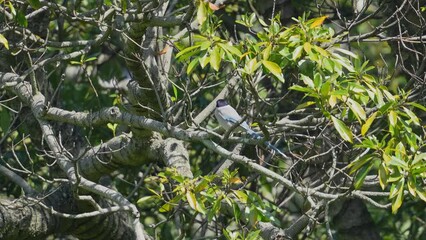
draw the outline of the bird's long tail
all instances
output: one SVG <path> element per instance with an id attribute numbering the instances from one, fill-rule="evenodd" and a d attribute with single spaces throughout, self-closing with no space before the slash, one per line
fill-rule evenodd
<path id="1" fill-rule="evenodd" d="M 264 143 L 267 148 L 271 149 L 280 155 L 284 158 L 291 159 L 276 147 L 268 141 L 267 141 Z M 253 130 L 250 129 L 246 132 L 254 139 L 261 139 L 262 137 L 261 135 L 253 131 Z"/>
<path id="2" fill-rule="evenodd" d="M 284 158 L 291 159 L 276 147 L 273 145 L 268 141 L 267 141 L 264 143 L 266 147 L 271 149 L 276 152 Z"/>

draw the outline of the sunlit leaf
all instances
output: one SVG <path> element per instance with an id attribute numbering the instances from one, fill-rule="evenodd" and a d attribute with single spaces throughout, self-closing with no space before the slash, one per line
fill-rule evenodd
<path id="1" fill-rule="evenodd" d="M 386 169 L 385 164 L 381 163 L 383 164 L 380 164 L 378 173 L 379 177 L 379 182 L 382 189 L 383 191 L 387 185 L 387 181 L 389 173 L 388 172 L 387 167 Z"/>
<path id="2" fill-rule="evenodd" d="M 392 110 L 391 110 L 388 115 L 390 125 L 393 126 L 395 126 L 397 122 L 397 117 L 398 117 L 396 112 Z"/>
<path id="3" fill-rule="evenodd" d="M 356 59 L 359 57 L 354 53 L 350 51 L 340 48 L 333 48 L 333 50 L 340 52 L 344 54 L 352 57 Z"/>
<path id="4" fill-rule="evenodd" d="M 371 159 L 372 161 L 372 156 L 370 155 L 365 155 L 361 157 L 356 159 L 356 160 L 352 162 L 347 166 L 351 169 L 350 170 L 349 174 L 351 175 L 366 164 L 366 163 L 370 162 Z"/>
<path id="5" fill-rule="evenodd" d="M 361 131 L 362 136 L 366 136 L 365 135 L 368 131 L 371 125 L 375 119 L 378 113 L 379 112 L 374 112 L 365 122 L 362 126 Z"/>
<path id="6" fill-rule="evenodd" d="M 314 83 L 312 79 L 305 75 L 301 74 L 300 78 L 301 78 L 304 83 L 311 88 L 315 88 L 315 87 Z"/>
<path id="7" fill-rule="evenodd" d="M 348 98 L 346 102 L 351 110 L 361 119 L 364 120 L 366 119 L 366 114 L 364 110 L 360 104 L 354 100 L 350 98 Z"/>
<path id="8" fill-rule="evenodd" d="M 186 70 L 187 75 L 189 75 L 199 63 L 199 58 L 197 58 L 199 57 L 195 58 L 188 64 L 187 71 Z"/>
<path id="9" fill-rule="evenodd" d="M 234 46 L 226 44 L 220 43 L 217 44 L 224 49 L 224 50 L 229 52 L 238 57 L 241 57 L 242 54 L 239 49 Z"/>
<path id="10" fill-rule="evenodd" d="M 296 61 L 299 57 L 300 59 L 301 53 L 302 55 L 303 46 L 298 46 L 298 48 L 297 46 L 293 52 L 292 56 L 292 60 Z"/>
<path id="11" fill-rule="evenodd" d="M 412 111 L 405 107 L 403 107 L 403 109 L 407 114 L 413 122 L 414 124 L 419 125 L 420 125 L 419 119 L 418 118 Z"/>
<path id="12" fill-rule="evenodd" d="M 176 54 L 176 58 L 180 58 L 183 55 L 187 53 L 191 53 L 189 52 L 194 51 L 192 55 L 196 53 L 195 49 L 200 48 L 200 45 L 194 45 L 196 46 L 191 46 L 184 49 L 178 53 Z"/>
<path id="13" fill-rule="evenodd" d="M 329 16 L 323 16 L 316 18 L 314 22 L 309 26 L 312 28 L 314 28 L 319 26 L 323 24 L 324 20 Z"/>
<path id="14" fill-rule="evenodd" d="M 197 14 L 196 18 L 199 24 L 201 25 L 206 21 L 207 17 L 207 11 L 206 6 L 203 1 L 200 1 L 200 4 L 198 5 Z"/>
<path id="15" fill-rule="evenodd" d="M 395 198 L 393 198 L 392 205 L 392 213 L 394 213 L 395 214 L 402 204 L 403 198 L 403 194 L 404 178 L 402 178 L 396 185 L 395 189 L 397 189 L 394 191 L 397 191 L 397 194 Z"/>
<path id="16" fill-rule="evenodd" d="M 282 75 L 281 69 L 277 63 L 265 60 L 263 60 L 262 63 L 268 70 L 282 82 L 284 82 L 284 79 Z"/>
<path id="17" fill-rule="evenodd" d="M 334 126 L 335 127 L 339 134 L 344 140 L 352 143 L 353 135 L 351 131 L 342 121 L 338 119 L 333 116 L 331 116 Z"/>
<path id="18" fill-rule="evenodd" d="M 392 156 L 391 159 L 388 164 L 395 166 L 400 167 L 405 169 L 408 168 L 408 164 L 406 162 L 399 158 L 395 156 Z"/>
<path id="19" fill-rule="evenodd" d="M 408 103 L 408 104 L 417 108 L 421 110 L 426 112 L 426 107 L 420 104 L 413 102 L 412 102 Z"/>
<path id="20" fill-rule="evenodd" d="M 5 48 L 9 50 L 9 45 L 8 41 L 4 36 L 3 34 L 0 34 L 0 43 L 4 45 Z"/>
<path id="21" fill-rule="evenodd" d="M 407 179 L 408 179 L 407 183 L 408 189 L 411 195 L 415 197 L 416 197 L 417 193 L 416 195 L 416 181 L 415 177 L 411 174 L 409 174 Z"/>
<path id="22" fill-rule="evenodd" d="M 219 47 L 215 46 L 212 50 L 210 54 L 210 64 L 215 71 L 219 71 L 221 60 L 220 51 Z"/>
<path id="23" fill-rule="evenodd" d="M 365 179 L 365 178 L 373 165 L 374 164 L 369 164 L 364 166 L 360 169 L 355 177 L 354 185 L 355 189 L 360 189 Z"/>

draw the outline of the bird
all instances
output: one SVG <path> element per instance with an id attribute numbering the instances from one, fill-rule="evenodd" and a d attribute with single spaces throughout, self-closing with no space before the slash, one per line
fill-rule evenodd
<path id="1" fill-rule="evenodd" d="M 228 102 L 224 99 L 220 99 L 216 101 L 216 106 L 214 114 L 219 124 L 223 129 L 227 130 L 234 126 L 235 124 L 239 123 L 239 126 L 236 127 L 236 131 L 245 132 L 254 139 L 260 139 L 263 137 L 250 128 L 246 121 L 242 121 L 242 118 L 234 108 L 228 104 Z M 278 153 L 283 157 L 288 159 L 290 158 L 268 141 L 263 142 L 267 148 L 269 148 Z"/>

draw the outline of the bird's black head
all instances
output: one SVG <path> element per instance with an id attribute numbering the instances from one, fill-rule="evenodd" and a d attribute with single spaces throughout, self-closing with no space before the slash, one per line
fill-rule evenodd
<path id="1" fill-rule="evenodd" d="M 228 102 L 224 99 L 219 99 L 218 101 L 217 99 L 216 106 L 217 107 L 221 107 L 229 105 L 228 104 Z"/>

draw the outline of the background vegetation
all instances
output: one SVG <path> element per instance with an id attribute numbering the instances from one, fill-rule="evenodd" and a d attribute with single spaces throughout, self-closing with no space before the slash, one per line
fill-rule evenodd
<path id="1" fill-rule="evenodd" d="M 426 175 L 424 83 L 426 62 L 425 27 L 426 2 L 421 0 L 387 1 L 374 0 L 274 1 L 128 1 L 124 0 L 88 1 L 0 1 L 0 239 L 344 239 L 426 239 L 425 227 Z M 242 133 L 221 130 L 213 116 L 216 100 L 224 97 L 263 138 L 255 141 Z M 264 146 L 264 141 L 270 141 L 289 157 L 284 158 Z"/>

